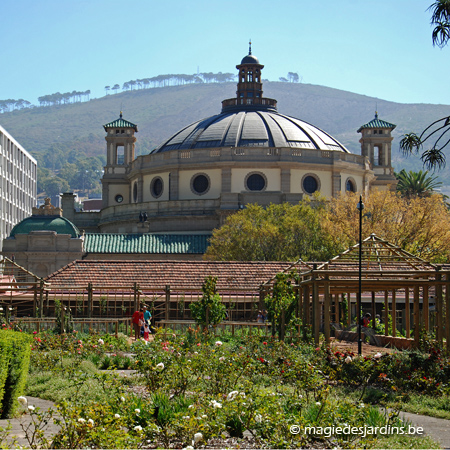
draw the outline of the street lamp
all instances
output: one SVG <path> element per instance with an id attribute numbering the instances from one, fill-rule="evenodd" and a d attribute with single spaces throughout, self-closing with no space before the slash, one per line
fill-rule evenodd
<path id="1" fill-rule="evenodd" d="M 362 327 L 361 321 L 362 315 L 362 254 L 362 220 L 364 205 L 362 201 L 362 195 L 360 195 L 360 199 L 357 208 L 359 211 L 359 280 L 358 294 L 357 303 L 357 308 L 358 332 L 358 354 L 361 355 L 362 353 L 362 335 L 361 337 Z"/>

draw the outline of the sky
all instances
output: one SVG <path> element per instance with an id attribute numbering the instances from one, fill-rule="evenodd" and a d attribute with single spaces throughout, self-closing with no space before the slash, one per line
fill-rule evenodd
<path id="1" fill-rule="evenodd" d="M 255 1 L 235 0 L 15 0 L 0 0 L 1 29 L 0 34 L 0 100 L 21 98 L 38 105 L 37 97 L 58 92 L 91 91 L 91 99 L 105 96 L 105 86 L 122 85 L 127 81 L 173 73 L 222 72 L 236 73 L 235 67 L 248 52 L 248 41 L 252 39 L 252 52 L 264 66 L 262 78 L 277 81 L 289 72 L 297 72 L 303 83 L 326 86 L 395 102 L 450 104 L 450 90 L 442 87 L 450 72 L 450 46 L 440 49 L 432 45 L 429 5 L 435 0 L 261 0 Z"/>

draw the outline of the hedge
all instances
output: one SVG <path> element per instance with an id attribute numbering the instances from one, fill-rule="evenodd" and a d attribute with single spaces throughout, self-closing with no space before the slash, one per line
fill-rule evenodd
<path id="1" fill-rule="evenodd" d="M 14 416 L 18 406 L 17 398 L 24 393 L 30 361 L 32 338 L 28 335 L 10 330 L 0 330 L 0 418 L 3 419 Z"/>

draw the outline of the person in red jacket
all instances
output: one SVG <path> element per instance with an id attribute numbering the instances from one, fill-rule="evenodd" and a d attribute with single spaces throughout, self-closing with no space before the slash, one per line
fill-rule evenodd
<path id="1" fill-rule="evenodd" d="M 138 340 L 140 337 L 141 324 L 140 324 L 143 319 L 143 312 L 139 310 L 137 310 L 133 313 L 132 317 L 132 321 L 133 327 L 135 334 L 135 340 Z"/>

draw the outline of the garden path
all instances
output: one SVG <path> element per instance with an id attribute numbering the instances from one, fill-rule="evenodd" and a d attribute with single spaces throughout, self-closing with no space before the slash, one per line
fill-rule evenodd
<path id="1" fill-rule="evenodd" d="M 17 444 L 16 448 L 20 447 L 29 448 L 29 443 L 26 437 L 25 430 L 32 424 L 32 418 L 28 412 L 18 418 L 4 420 L 0 420 L 0 428 L 6 428 L 9 424 L 11 427 L 7 440 L 12 443 L 15 437 Z M 39 412 L 45 412 L 51 408 L 55 408 L 54 402 L 33 397 L 27 397 L 28 404 L 40 409 Z M 45 437 L 48 437 L 58 432 L 58 427 L 51 421 L 43 428 Z M 30 427 L 30 436 L 32 431 L 32 427 Z"/>

